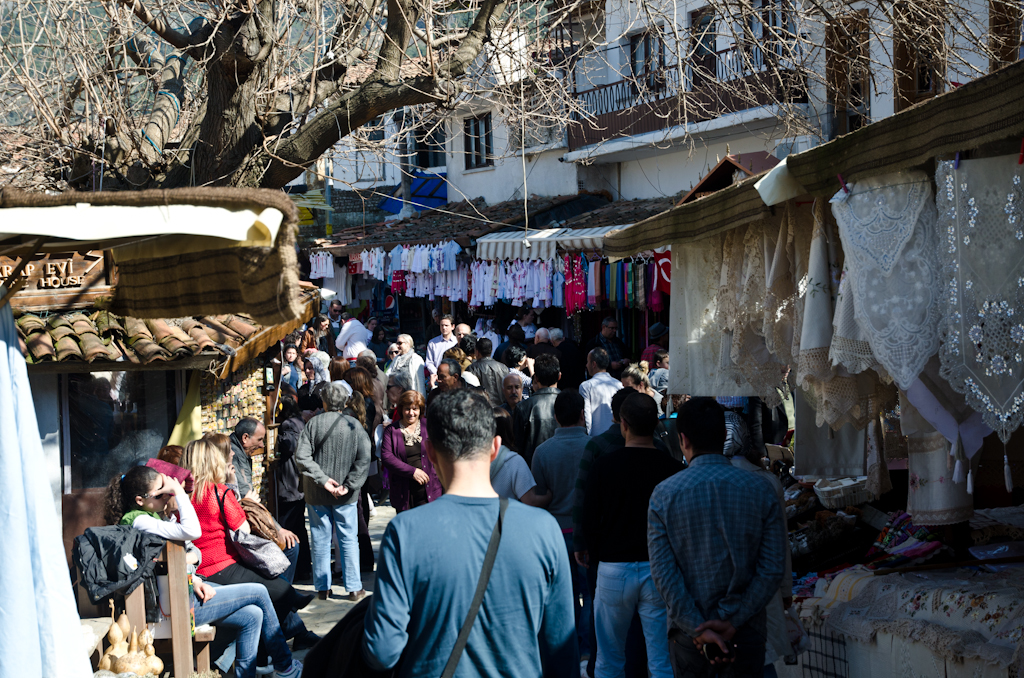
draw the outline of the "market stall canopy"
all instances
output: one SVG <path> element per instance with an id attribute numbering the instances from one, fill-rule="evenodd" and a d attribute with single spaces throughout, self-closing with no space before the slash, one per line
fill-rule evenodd
<path id="1" fill-rule="evenodd" d="M 483 260 L 509 260 L 520 259 L 524 260 L 551 259 L 557 255 L 557 237 L 567 230 L 563 228 L 550 228 L 552 229 L 504 231 L 488 234 L 477 239 L 477 258 Z"/>
<path id="2" fill-rule="evenodd" d="M 215 188 L 133 191 L 129 192 L 40 194 L 8 189 L 0 190 L 0 255 L 22 258 L 22 268 L 5 277 L 19 278 L 27 257 L 41 253 L 111 249 L 118 267 L 118 280 L 109 309 L 117 313 L 147 319 L 244 312 L 265 325 L 293 320 L 301 313 L 295 245 L 297 209 L 285 194 L 270 190 Z"/>
<path id="3" fill-rule="evenodd" d="M 763 175 L 755 175 L 728 187 L 639 222 L 630 227 L 618 230 L 604 237 L 604 254 L 610 258 L 622 258 L 667 245 L 698 241 L 765 217 L 771 214 L 770 208 L 764 204 L 753 185 Z"/>

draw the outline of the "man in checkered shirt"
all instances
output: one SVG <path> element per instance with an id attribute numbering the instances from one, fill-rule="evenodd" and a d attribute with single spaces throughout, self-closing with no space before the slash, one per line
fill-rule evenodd
<path id="1" fill-rule="evenodd" d="M 760 676 L 763 671 L 766 631 L 765 607 L 781 583 L 785 559 L 786 536 L 782 525 L 780 504 L 768 480 L 755 473 L 734 467 L 722 453 L 726 440 L 725 410 L 712 398 L 695 398 L 681 405 L 676 423 L 688 468 L 658 485 L 651 498 L 648 519 L 648 541 L 651 570 L 656 586 L 668 605 L 670 652 L 674 675 L 698 678 L 714 676 Z M 725 659 L 707 660 L 704 646 L 717 646 L 725 655 Z"/>

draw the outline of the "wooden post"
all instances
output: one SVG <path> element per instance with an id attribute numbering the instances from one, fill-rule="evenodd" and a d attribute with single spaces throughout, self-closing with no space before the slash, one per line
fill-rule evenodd
<path id="1" fill-rule="evenodd" d="M 146 623 L 145 594 L 144 591 L 145 587 L 141 582 L 139 584 L 131 594 L 125 597 L 125 611 L 127 615 L 131 629 L 136 631 L 141 634 L 143 630 L 147 628 Z M 127 635 L 130 639 L 131 632 Z"/>
<path id="2" fill-rule="evenodd" d="M 174 678 L 190 678 L 193 674 L 193 660 L 192 637 L 187 578 L 179 576 L 168 576 L 170 610 L 173 671 Z M 186 571 L 185 549 L 182 543 L 168 540 L 166 544 L 168 573 L 182 573 Z"/>

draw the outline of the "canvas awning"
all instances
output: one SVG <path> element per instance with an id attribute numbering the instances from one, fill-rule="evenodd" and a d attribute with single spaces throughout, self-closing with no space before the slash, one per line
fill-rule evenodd
<path id="1" fill-rule="evenodd" d="M 614 231 L 628 227 L 628 225 L 606 225 L 606 226 L 587 228 L 557 228 L 525 231 L 521 230 L 499 232 L 486 235 L 477 239 L 477 258 L 482 260 L 549 259 L 557 256 L 559 248 L 564 251 L 598 250 L 602 248 L 604 236 Z"/>
<path id="2" fill-rule="evenodd" d="M 484 235 L 476 240 L 477 258 L 482 260 L 547 259 L 553 258 L 557 253 L 556 237 L 567 229 L 559 228 L 526 231 L 522 230 L 500 232 Z"/>
<path id="3" fill-rule="evenodd" d="M 261 324 L 272 325 L 292 320 L 300 315 L 297 256 L 295 250 L 297 211 L 293 202 L 280 191 L 221 188 L 192 188 L 188 189 L 85 193 L 73 192 L 50 195 L 3 189 L 0 193 L 0 255 L 27 260 L 28 256 L 46 252 L 111 249 L 118 266 L 115 293 L 108 307 L 116 313 L 146 319 L 245 312 Z M 17 268 L 10 277 L 17 281 L 22 271 Z"/>

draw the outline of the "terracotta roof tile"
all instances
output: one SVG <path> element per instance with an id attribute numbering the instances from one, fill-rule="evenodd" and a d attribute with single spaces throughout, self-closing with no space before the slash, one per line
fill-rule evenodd
<path id="1" fill-rule="evenodd" d="M 319 241 L 317 245 L 327 248 L 337 255 L 356 254 L 363 250 L 378 247 L 390 248 L 399 244 L 407 245 L 436 243 L 442 240 L 455 240 L 465 247 L 475 238 L 523 221 L 525 212 L 523 200 L 511 200 L 488 206 L 481 197 L 474 200 L 448 204 L 441 208 L 424 211 L 408 219 L 345 229 L 328 239 Z M 541 197 L 534 196 L 529 199 L 528 210 L 531 220 L 558 207 L 579 199 L 578 195 Z"/>
<path id="2" fill-rule="evenodd" d="M 92 363 L 126 362 L 140 364 L 177 361 L 197 357 L 208 357 L 211 363 L 225 360 L 264 329 L 243 314 L 174 319 L 142 319 L 119 316 L 104 310 L 55 314 L 45 317 L 31 313 L 23 313 L 16 321 L 22 350 L 29 364 L 36 364 L 81 361 Z M 306 303 L 317 293 L 306 291 L 302 302 Z"/>
<path id="3" fill-rule="evenodd" d="M 577 229 L 592 228 L 617 225 L 631 225 L 649 217 L 659 214 L 672 208 L 679 196 L 670 196 L 650 199 L 624 200 L 610 203 L 606 206 L 581 214 L 566 221 L 563 226 L 567 228 Z"/>

